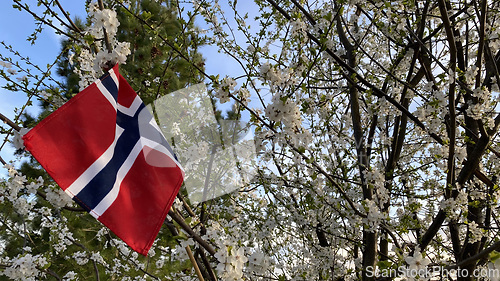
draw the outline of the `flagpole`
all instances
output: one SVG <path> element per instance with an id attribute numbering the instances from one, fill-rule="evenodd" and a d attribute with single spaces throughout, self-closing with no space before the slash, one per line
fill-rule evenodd
<path id="1" fill-rule="evenodd" d="M 185 248 L 185 249 L 188 255 L 198 277 L 199 281 L 204 281 L 204 278 L 200 270 L 189 245 L 188 244 Z M 169 216 L 177 222 L 184 229 L 189 233 L 188 229 L 190 229 L 186 224 L 183 218 L 181 218 L 180 214 L 179 216 L 176 209 L 175 209 L 173 205 L 169 211 Z M 191 231 L 194 235 L 194 233 L 191 228 Z M 187 226 L 187 229 L 186 227 L 182 226 Z M 193 234 L 193 238 L 195 238 L 194 236 Z"/>
<path id="2" fill-rule="evenodd" d="M 192 264 L 193 264 L 193 268 L 194 268 L 199 280 L 202 281 L 204 281 L 204 279 L 196 261 L 192 252 L 189 245 L 187 245 L 185 249 L 190 259 Z"/>

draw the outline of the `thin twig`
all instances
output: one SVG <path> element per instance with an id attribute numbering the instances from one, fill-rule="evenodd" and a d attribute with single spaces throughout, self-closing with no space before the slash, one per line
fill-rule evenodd
<path id="1" fill-rule="evenodd" d="M 106 48 L 110 54 L 112 51 L 112 49 L 107 32 L 105 28 L 103 26 L 103 30 L 104 40 Z M 98 4 L 99 8 L 101 11 L 104 10 L 103 0 L 98 0 Z"/>
<path id="2" fill-rule="evenodd" d="M 20 127 L 4 115 L 0 113 L 0 120 L 4 121 L 4 123 L 5 123 L 15 130 L 19 132 L 21 129 L 21 127 Z"/>
<path id="3" fill-rule="evenodd" d="M 32 15 L 35 19 L 40 21 L 56 30 L 58 32 L 72 39 L 77 42 L 79 41 L 79 40 L 70 34 L 65 32 L 53 24 L 38 16 L 37 14 L 30 10 L 26 7 L 18 0 L 13 0 L 18 6 Z"/>
<path id="4" fill-rule="evenodd" d="M 55 0 L 56 3 L 58 7 L 63 14 L 69 22 L 73 28 L 76 32 L 80 33 L 82 32 L 78 26 L 72 21 L 68 14 L 63 8 L 59 1 L 57 0 Z"/>
<path id="5" fill-rule="evenodd" d="M 60 18 L 56 12 L 51 9 L 50 4 L 45 1 L 40 1 L 46 8 L 51 14 L 51 16 L 58 20 L 60 23 L 70 30 L 74 29 L 74 27 L 69 25 L 69 24 L 65 22 Z M 77 30 L 72 30 L 75 31 Z"/>

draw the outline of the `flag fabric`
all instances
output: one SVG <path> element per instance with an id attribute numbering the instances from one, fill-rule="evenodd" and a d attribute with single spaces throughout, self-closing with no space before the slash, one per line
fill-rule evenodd
<path id="1" fill-rule="evenodd" d="M 92 215 L 106 226 L 134 250 L 144 255 L 148 253 L 162 225 L 183 181 L 184 172 L 152 116 L 139 97 L 123 77 L 119 73 L 118 64 L 106 74 L 67 102 L 23 136 L 25 146 L 65 192 Z"/>

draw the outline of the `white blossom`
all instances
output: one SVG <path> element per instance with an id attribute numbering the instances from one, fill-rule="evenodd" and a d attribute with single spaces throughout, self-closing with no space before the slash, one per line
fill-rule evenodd
<path id="1" fill-rule="evenodd" d="M 415 251 L 412 256 L 407 256 L 406 255 L 405 260 L 408 265 L 408 269 L 419 272 L 422 269 L 426 269 L 424 268 L 432 262 L 422 254 L 419 250 L 415 250 Z"/>
<path id="2" fill-rule="evenodd" d="M 40 255 L 24 254 L 16 257 L 9 262 L 11 264 L 6 268 L 5 268 L 2 274 L 14 280 L 38 280 L 39 277 L 43 277 L 44 273 L 37 268 L 43 268 L 47 263 L 46 258 Z"/>
<path id="3" fill-rule="evenodd" d="M 18 131 L 14 131 L 14 136 L 12 142 L 12 143 L 16 149 L 24 149 L 24 142 L 22 139 L 22 137 L 30 130 L 26 128 L 21 128 L 19 132 Z"/>
<path id="4" fill-rule="evenodd" d="M 63 277 L 63 281 L 66 281 L 77 280 L 77 275 L 74 271 L 70 271 L 66 273 Z"/>
<path id="5" fill-rule="evenodd" d="M 87 264 L 89 260 L 87 254 L 84 252 L 78 251 L 74 253 L 72 257 L 76 262 L 79 265 L 83 265 Z"/>
<path id="6" fill-rule="evenodd" d="M 45 190 L 46 194 L 46 200 L 54 206 L 54 207 L 59 208 L 64 207 L 69 205 L 73 202 L 70 196 L 63 191 L 62 189 L 48 186 Z"/>
<path id="7" fill-rule="evenodd" d="M 234 89 L 237 84 L 235 80 L 229 77 L 226 77 L 222 79 L 220 86 L 217 91 L 216 93 L 216 97 L 219 98 L 219 99 L 221 103 L 225 103 L 229 101 L 230 99 L 229 95 Z"/>
<path id="8" fill-rule="evenodd" d="M 481 229 L 476 222 L 473 221 L 468 223 L 468 229 L 470 234 L 469 239 L 470 239 L 470 243 L 474 243 L 480 241 L 484 235 Z"/>

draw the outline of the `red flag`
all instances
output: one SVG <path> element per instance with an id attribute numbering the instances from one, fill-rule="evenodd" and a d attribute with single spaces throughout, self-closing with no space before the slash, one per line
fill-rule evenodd
<path id="1" fill-rule="evenodd" d="M 152 116 L 138 96 L 123 77 L 119 73 L 117 65 L 103 77 L 85 89 L 33 128 L 23 137 L 25 146 L 66 193 L 137 252 L 146 256 L 159 231 L 183 181 L 184 172 Z"/>

